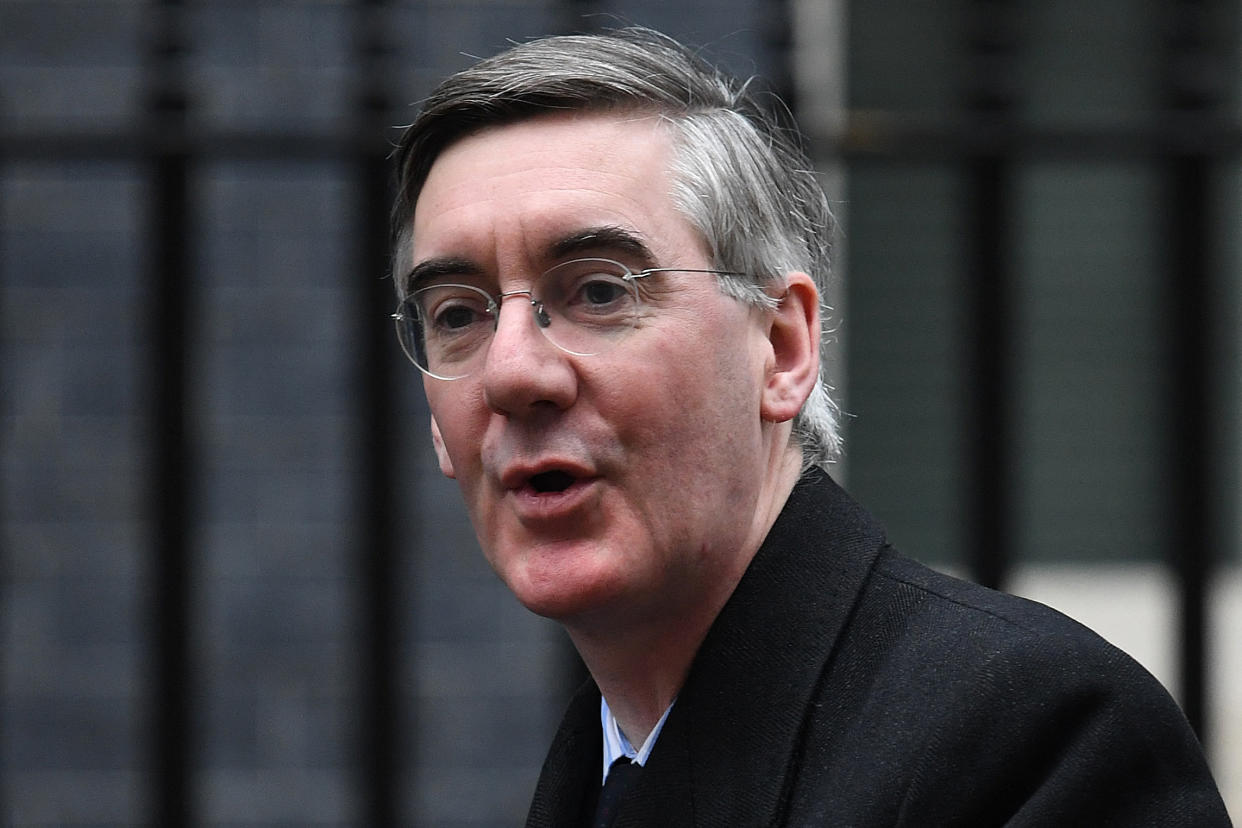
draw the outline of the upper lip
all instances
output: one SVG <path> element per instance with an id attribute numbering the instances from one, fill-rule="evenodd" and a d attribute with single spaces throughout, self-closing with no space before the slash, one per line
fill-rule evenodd
<path id="1" fill-rule="evenodd" d="M 520 462 L 509 465 L 502 473 L 499 479 L 501 486 L 507 490 L 516 490 L 526 487 L 535 475 L 550 472 L 561 472 L 570 476 L 577 480 L 595 476 L 594 471 L 583 464 L 568 460 L 556 459 L 544 459 L 531 463 Z"/>

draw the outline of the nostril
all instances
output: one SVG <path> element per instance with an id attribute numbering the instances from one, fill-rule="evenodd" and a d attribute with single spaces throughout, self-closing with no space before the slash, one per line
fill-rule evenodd
<path id="1" fill-rule="evenodd" d="M 573 477 L 564 471 L 550 471 L 533 475 L 530 479 L 530 484 L 537 492 L 544 493 L 565 491 L 573 482 Z"/>

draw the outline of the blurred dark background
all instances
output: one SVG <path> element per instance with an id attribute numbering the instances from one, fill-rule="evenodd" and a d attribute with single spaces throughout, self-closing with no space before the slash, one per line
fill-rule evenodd
<path id="1" fill-rule="evenodd" d="M 0 817 L 5 825 L 377 825 L 496 826 L 520 824 L 544 751 L 579 668 L 559 629 L 521 609 L 483 564 L 453 485 L 434 470 L 418 372 L 403 360 L 391 330 L 386 231 L 389 144 L 439 78 L 518 39 L 638 23 L 695 43 L 738 75 L 761 74 L 796 112 L 841 218 L 831 371 L 850 420 L 838 478 L 883 519 L 904 552 L 949 570 L 1059 604 L 1137 655 L 1172 689 L 1203 737 L 1236 819 L 1242 780 L 1242 590 L 1239 543 L 1242 165 L 1240 7 L 1232 0 L 869 0 L 616 0 L 268 1 L 0 0 Z"/>

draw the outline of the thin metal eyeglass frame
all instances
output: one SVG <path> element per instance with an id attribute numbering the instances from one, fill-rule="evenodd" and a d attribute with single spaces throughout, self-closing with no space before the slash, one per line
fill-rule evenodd
<path id="1" fill-rule="evenodd" d="M 598 261 L 614 264 L 624 271 L 619 278 L 633 285 L 636 300 L 635 315 L 641 306 L 642 297 L 636 281 L 654 274 L 671 272 L 706 273 L 721 276 L 750 276 L 746 273 L 722 270 L 670 267 L 657 267 L 634 271 L 619 261 L 598 257 L 585 257 L 565 261 L 541 273 L 539 279 L 554 269 L 571 265 L 577 262 Z M 458 287 L 472 290 L 487 298 L 493 319 L 493 332 L 499 324 L 499 312 L 504 300 L 512 296 L 525 295 L 530 305 L 537 326 L 543 332 L 551 325 L 543 301 L 533 295 L 534 287 L 492 294 L 476 286 L 447 283 L 435 287 Z M 403 309 L 410 296 L 416 294 L 417 289 L 400 300 L 396 309 L 390 316 L 394 321 L 402 351 L 410 362 L 422 373 L 432 378 L 444 381 L 452 381 L 470 376 L 470 372 L 455 376 L 444 376 L 434 373 L 420 365 L 405 344 L 401 331 L 401 327 L 406 318 Z M 575 356 L 595 356 L 599 353 L 586 353 L 572 350 L 558 343 L 545 334 L 544 338 L 557 349 Z"/>

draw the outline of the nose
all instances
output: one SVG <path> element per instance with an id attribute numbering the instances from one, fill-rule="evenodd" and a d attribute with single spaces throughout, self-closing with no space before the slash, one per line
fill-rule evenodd
<path id="1" fill-rule="evenodd" d="M 558 348 L 543 335 L 536 316 L 541 310 L 537 304 L 533 304 L 529 291 L 514 291 L 502 295 L 503 300 L 497 313 L 496 327 L 486 355 L 482 373 L 483 389 L 486 403 L 494 412 L 519 417 L 547 408 L 566 409 L 576 400 L 578 378 L 572 356 Z"/>

